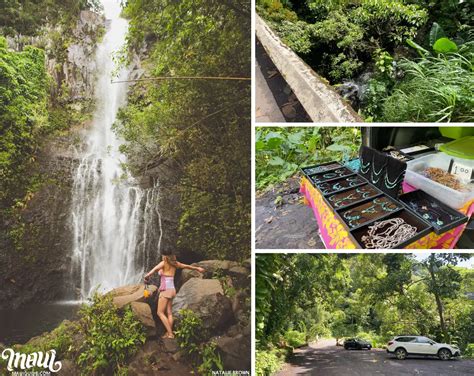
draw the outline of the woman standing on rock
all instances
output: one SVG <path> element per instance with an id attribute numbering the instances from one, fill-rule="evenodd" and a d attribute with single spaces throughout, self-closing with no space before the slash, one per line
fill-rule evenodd
<path id="1" fill-rule="evenodd" d="M 148 282 L 148 278 L 156 272 L 160 274 L 161 278 L 159 291 L 160 291 L 158 303 L 157 313 L 162 322 L 167 332 L 162 338 L 175 338 L 172 329 L 173 325 L 172 304 L 173 299 L 176 295 L 176 291 L 174 285 L 174 277 L 177 269 L 186 269 L 195 270 L 201 273 L 205 272 L 205 269 L 185 264 L 178 262 L 175 255 L 163 255 L 163 260 L 150 271 L 149 273 L 145 275 L 145 282 Z"/>

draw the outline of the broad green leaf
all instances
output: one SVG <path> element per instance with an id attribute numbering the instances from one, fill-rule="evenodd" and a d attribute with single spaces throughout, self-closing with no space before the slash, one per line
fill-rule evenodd
<path id="1" fill-rule="evenodd" d="M 327 150 L 333 151 L 348 152 L 350 151 L 350 147 L 345 145 L 337 144 L 332 144 L 327 147 Z"/>
<path id="2" fill-rule="evenodd" d="M 421 57 L 425 57 L 430 55 L 430 52 L 422 47 L 412 40 L 411 39 L 407 39 L 407 44 L 416 50 Z"/>
<path id="3" fill-rule="evenodd" d="M 456 44 L 448 38 L 439 38 L 433 45 L 433 50 L 438 53 L 446 53 L 457 52 L 458 48 Z"/>
<path id="4" fill-rule="evenodd" d="M 281 157 L 275 156 L 271 159 L 270 159 L 268 163 L 273 166 L 281 166 L 285 164 L 285 162 Z"/>
<path id="5" fill-rule="evenodd" d="M 265 141 L 266 139 L 267 141 L 274 138 L 281 139 L 283 140 L 285 138 L 278 132 L 277 132 L 271 131 L 273 132 L 269 132 L 265 137 Z"/>
<path id="6" fill-rule="evenodd" d="M 272 138 L 267 140 L 266 147 L 265 149 L 269 150 L 273 150 L 278 148 L 284 141 L 282 138 Z"/>
<path id="7" fill-rule="evenodd" d="M 255 143 L 255 149 L 258 150 L 264 150 L 265 148 L 265 142 L 260 140 Z"/>
<path id="8" fill-rule="evenodd" d="M 446 37 L 446 35 L 444 31 L 440 25 L 436 22 L 434 22 L 430 31 L 429 38 L 429 42 L 432 47 L 438 39 L 439 40 L 441 38 Z"/>

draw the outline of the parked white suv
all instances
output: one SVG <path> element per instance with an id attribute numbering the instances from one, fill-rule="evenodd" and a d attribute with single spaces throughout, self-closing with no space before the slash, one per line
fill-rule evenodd
<path id="1" fill-rule="evenodd" d="M 420 336 L 398 336 L 387 343 L 387 352 L 395 355 L 399 359 L 405 359 L 409 355 L 437 356 L 442 360 L 447 360 L 453 357 L 460 356 L 460 350 L 457 346 L 442 343 L 438 343 L 426 337 Z"/>

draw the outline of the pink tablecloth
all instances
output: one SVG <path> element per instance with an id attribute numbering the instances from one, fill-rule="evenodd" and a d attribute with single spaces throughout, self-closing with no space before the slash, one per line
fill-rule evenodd
<path id="1" fill-rule="evenodd" d="M 311 183 L 308 179 L 302 178 L 300 186 L 300 191 L 304 197 L 305 203 L 311 207 L 318 223 L 320 233 L 327 249 L 356 249 L 357 245 L 350 237 L 348 231 L 340 220 L 336 217 L 332 208 L 327 205 L 321 194 Z M 465 229 L 466 223 L 439 235 L 432 232 L 407 246 L 406 249 L 453 249 Z M 474 201 L 472 201 L 459 210 L 461 212 L 469 217 L 474 213 Z M 403 191 L 406 193 L 417 189 L 403 182 Z"/>

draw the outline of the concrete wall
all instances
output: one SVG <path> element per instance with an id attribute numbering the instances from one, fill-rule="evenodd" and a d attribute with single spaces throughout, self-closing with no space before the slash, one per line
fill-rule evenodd
<path id="1" fill-rule="evenodd" d="M 263 19 L 256 15 L 256 33 L 257 37 L 276 66 L 308 114 L 314 122 L 332 123 L 337 122 L 347 123 L 351 122 L 363 122 L 362 118 L 355 112 L 349 104 L 345 102 L 335 90 L 328 84 L 326 80 L 317 75 L 310 67 L 289 48 L 288 48 L 270 28 Z"/>

